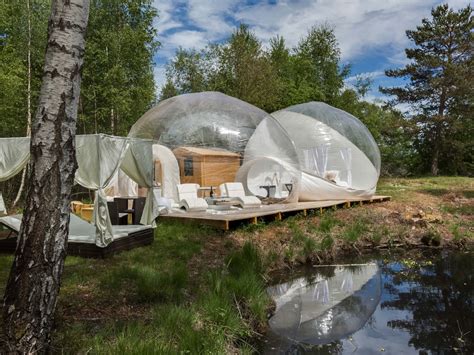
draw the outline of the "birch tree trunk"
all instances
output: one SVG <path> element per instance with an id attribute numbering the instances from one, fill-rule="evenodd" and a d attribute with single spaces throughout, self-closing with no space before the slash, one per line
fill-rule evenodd
<path id="1" fill-rule="evenodd" d="M 80 74 L 82 66 L 85 44 L 85 33 L 87 25 L 89 8 L 89 0 L 53 0 L 51 14 L 48 27 L 48 38 L 42 84 L 38 107 L 32 127 L 31 154 L 28 172 L 26 204 L 14 260 L 4 296 L 2 351 L 10 353 L 42 353 L 47 351 L 66 252 L 69 218 L 70 195 L 77 163 L 75 157 L 75 140 L 77 109 L 80 91 Z"/>

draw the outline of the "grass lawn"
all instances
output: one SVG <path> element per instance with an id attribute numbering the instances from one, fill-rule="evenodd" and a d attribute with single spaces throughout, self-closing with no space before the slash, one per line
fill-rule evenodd
<path id="1" fill-rule="evenodd" d="M 53 352 L 99 354 L 212 353 L 255 352 L 257 335 L 265 330 L 266 321 L 272 305 L 264 290 L 270 272 L 306 263 L 322 263 L 338 261 L 347 256 L 380 249 L 426 247 L 471 248 L 473 239 L 474 178 L 438 177 L 413 179 L 381 179 L 377 193 L 391 195 L 393 201 L 359 207 L 318 213 L 307 217 L 297 216 L 280 222 L 252 225 L 227 233 L 196 225 L 159 223 L 153 244 L 101 260 L 68 257 L 57 311 L 53 347 Z M 5 286 L 12 257 L 1 255 L 0 260 L 0 288 Z"/>

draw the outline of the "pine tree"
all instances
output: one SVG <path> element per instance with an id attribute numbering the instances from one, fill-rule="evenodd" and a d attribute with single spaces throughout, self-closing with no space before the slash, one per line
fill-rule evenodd
<path id="1" fill-rule="evenodd" d="M 432 9 L 431 18 L 422 20 L 422 24 L 414 30 L 406 31 L 408 38 L 414 43 L 414 47 L 405 50 L 410 63 L 399 69 L 386 71 L 387 76 L 397 78 L 409 78 L 409 83 L 403 87 L 381 88 L 383 93 L 395 96 L 394 103 L 407 103 L 411 106 L 414 118 L 421 130 L 416 138 L 420 153 L 429 156 L 431 174 L 436 175 L 440 172 L 440 162 L 444 171 L 453 173 L 458 171 L 448 171 L 453 156 L 463 156 L 472 149 L 472 143 L 465 139 L 472 141 L 472 135 L 465 137 L 462 131 L 468 129 L 472 134 L 473 104 L 472 79 L 474 75 L 473 57 L 474 43 L 472 8 L 468 6 L 455 12 L 445 4 Z M 461 159 L 472 161 L 472 155 Z"/>

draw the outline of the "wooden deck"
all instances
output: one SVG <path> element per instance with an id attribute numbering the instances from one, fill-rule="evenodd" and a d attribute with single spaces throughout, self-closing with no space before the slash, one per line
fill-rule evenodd
<path id="1" fill-rule="evenodd" d="M 301 213 L 305 216 L 309 213 L 315 211 L 323 212 L 326 209 L 347 208 L 364 204 L 388 201 L 392 198 L 389 196 L 374 196 L 369 199 L 333 200 L 306 202 L 282 204 L 262 205 L 261 207 L 241 210 L 233 210 L 222 213 L 200 212 L 191 212 L 177 211 L 162 215 L 158 219 L 172 220 L 186 223 L 187 222 L 209 225 L 219 229 L 228 230 L 250 223 L 255 224 L 259 221 L 269 221 L 282 220 L 283 218 Z"/>

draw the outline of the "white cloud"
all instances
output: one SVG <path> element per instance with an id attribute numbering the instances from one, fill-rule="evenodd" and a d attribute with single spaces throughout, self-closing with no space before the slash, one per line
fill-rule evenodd
<path id="1" fill-rule="evenodd" d="M 248 23 L 264 45 L 268 45 L 269 39 L 278 34 L 284 37 L 290 47 L 296 46 L 298 42 L 312 26 L 325 23 L 334 26 L 336 36 L 339 42 L 344 62 L 373 54 L 386 58 L 386 67 L 399 66 L 408 63 L 403 50 L 410 44 L 404 31 L 417 27 L 423 17 L 429 17 L 431 8 L 442 2 L 438 0 L 277 0 L 275 4 L 264 1 L 251 5 L 235 0 L 155 0 L 154 4 L 160 13 L 156 25 L 162 46 L 158 53 L 159 63 L 172 57 L 178 47 L 200 49 L 210 42 L 219 41 L 229 36 L 238 22 Z M 449 5 L 457 9 L 467 6 L 470 0 L 448 0 Z M 377 70 L 386 68 L 373 68 Z"/>
<path id="2" fill-rule="evenodd" d="M 385 75 L 384 71 L 380 70 L 375 71 L 360 73 L 357 74 L 346 78 L 345 81 L 346 84 L 352 84 L 356 82 L 359 77 L 365 78 L 369 78 L 373 80 L 377 78 L 381 77 Z"/>
<path id="3" fill-rule="evenodd" d="M 177 5 L 181 1 L 165 0 L 155 0 L 153 5 L 158 11 L 158 16 L 154 24 L 159 36 L 163 33 L 171 29 L 181 28 L 183 25 L 181 22 L 174 18 L 174 14 L 173 13 Z"/>
<path id="4" fill-rule="evenodd" d="M 230 34 L 234 27 L 226 20 L 232 16 L 234 7 L 239 4 L 237 0 L 221 0 L 217 1 L 213 0 L 188 0 L 188 17 L 191 23 L 207 33 L 207 37 L 211 40 L 218 40 Z"/>
<path id="5" fill-rule="evenodd" d="M 154 68 L 154 76 L 156 91 L 159 92 L 164 85 L 166 81 L 166 70 L 164 65 L 156 65 Z"/>

